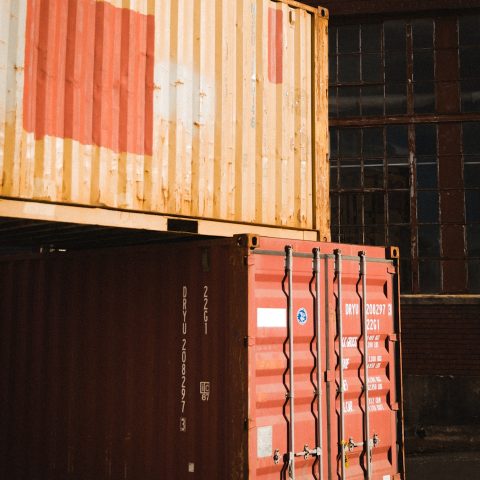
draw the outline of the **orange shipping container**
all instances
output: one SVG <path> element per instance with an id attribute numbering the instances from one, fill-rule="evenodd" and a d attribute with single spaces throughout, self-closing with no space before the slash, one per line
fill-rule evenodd
<path id="1" fill-rule="evenodd" d="M 319 231 L 328 238 L 327 12 L 294 1 L 246 0 L 9 0 L 0 2 L 0 17 L 5 20 L 0 28 L 0 196 L 10 198 L 220 220 Z"/>
<path id="2" fill-rule="evenodd" d="M 0 360 L 0 479 L 192 480 L 404 480 L 400 340 L 398 250 L 381 248 L 241 236 L 230 239 L 178 242 L 155 246 L 0 258 Z"/>

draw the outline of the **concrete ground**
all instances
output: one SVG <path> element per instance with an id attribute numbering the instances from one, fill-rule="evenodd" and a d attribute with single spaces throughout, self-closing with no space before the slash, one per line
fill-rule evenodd
<path id="1" fill-rule="evenodd" d="M 476 452 L 467 452 L 446 452 L 430 454 L 412 455 L 406 457 L 406 476 L 407 480 L 480 480 L 480 451 Z"/>

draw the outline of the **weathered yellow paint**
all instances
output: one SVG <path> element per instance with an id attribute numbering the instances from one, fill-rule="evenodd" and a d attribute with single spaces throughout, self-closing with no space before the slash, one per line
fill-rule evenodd
<path id="1" fill-rule="evenodd" d="M 0 27 L 0 196 L 67 204 L 75 204 L 126 210 L 320 231 L 322 238 L 329 238 L 327 93 L 327 18 L 317 10 L 293 1 L 245 0 L 105 0 L 116 7 L 131 9 L 143 14 L 153 15 L 155 20 L 153 117 L 153 150 L 151 155 L 118 152 L 96 145 L 85 145 L 74 139 L 49 136 L 38 138 L 23 128 L 23 101 L 26 0 L 6 0 L 0 3 L 0 18 L 8 19 Z M 282 31 L 283 81 L 274 85 L 268 78 L 269 9 L 282 10 Z M 63 69 L 60 64 L 50 75 L 56 75 Z"/>

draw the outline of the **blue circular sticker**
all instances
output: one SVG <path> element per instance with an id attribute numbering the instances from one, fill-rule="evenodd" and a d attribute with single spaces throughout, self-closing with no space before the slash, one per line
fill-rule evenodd
<path id="1" fill-rule="evenodd" d="M 306 324 L 308 319 L 308 315 L 306 309 L 302 307 L 297 312 L 297 320 L 300 325 L 304 325 Z"/>

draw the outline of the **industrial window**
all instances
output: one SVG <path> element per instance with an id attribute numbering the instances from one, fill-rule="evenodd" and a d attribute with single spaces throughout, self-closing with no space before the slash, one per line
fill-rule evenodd
<path id="1" fill-rule="evenodd" d="M 462 111 L 467 112 L 480 112 L 480 14 L 473 16 L 463 16 L 459 18 L 459 42 L 461 98 Z"/>
<path id="2" fill-rule="evenodd" d="M 453 15 L 431 18 L 390 19 L 382 22 L 332 25 L 330 29 L 330 57 L 331 193 L 332 239 L 339 242 L 399 245 L 402 259 L 402 290 L 406 293 L 439 293 L 480 292 L 480 113 L 480 74 L 480 15 L 458 16 Z"/>
<path id="3" fill-rule="evenodd" d="M 463 156 L 465 187 L 465 205 L 467 249 L 468 259 L 468 288 L 473 292 L 480 292 L 480 122 L 463 123 Z"/>

